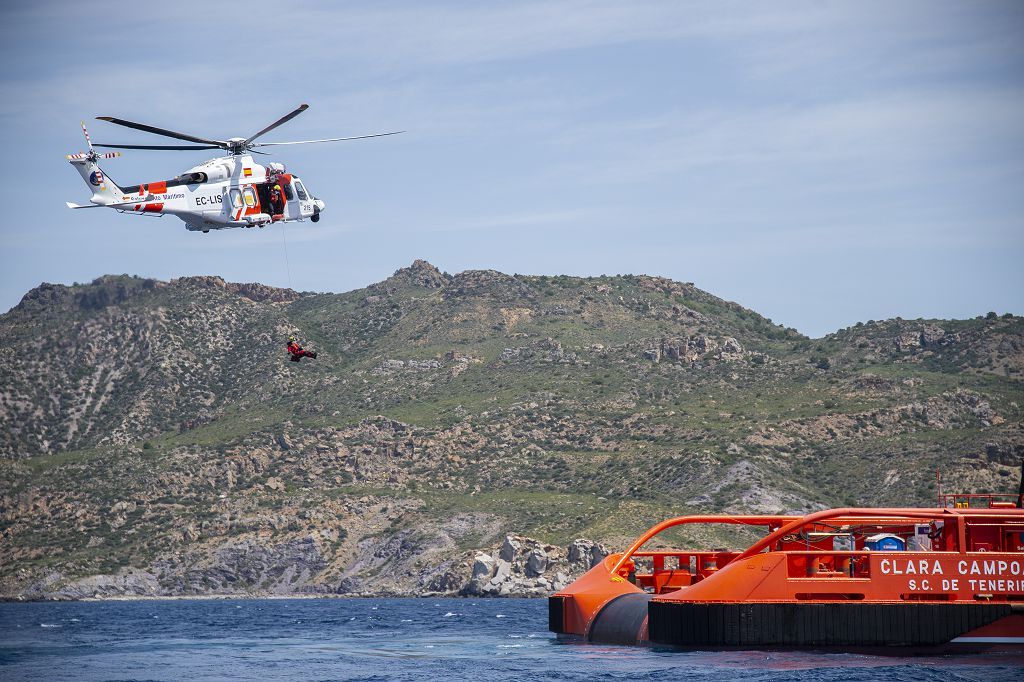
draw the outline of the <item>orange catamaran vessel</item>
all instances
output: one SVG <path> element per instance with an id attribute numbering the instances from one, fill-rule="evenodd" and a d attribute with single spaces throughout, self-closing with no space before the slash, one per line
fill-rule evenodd
<path id="1" fill-rule="evenodd" d="M 610 555 L 574 583 L 549 598 L 549 628 L 561 637 L 616 644 L 650 644 L 702 649 L 812 648 L 905 653 L 1024 651 L 1024 509 L 1019 508 L 1022 495 L 953 495 L 941 495 L 939 508 L 839 508 L 798 516 L 772 515 L 700 515 L 675 517 L 651 527 L 623 553 Z M 763 528 L 767 534 L 743 551 L 641 551 L 645 544 L 664 530 L 688 524 L 729 524 Z"/>

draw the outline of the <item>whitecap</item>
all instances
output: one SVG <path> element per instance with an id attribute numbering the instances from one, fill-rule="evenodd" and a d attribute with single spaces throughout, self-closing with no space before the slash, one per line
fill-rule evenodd
<path id="1" fill-rule="evenodd" d="M 424 648 L 435 648 L 435 646 L 433 645 L 424 645 Z"/>
<path id="2" fill-rule="evenodd" d="M 496 618 L 505 618 L 508 617 L 504 614 L 496 614 Z"/>
<path id="3" fill-rule="evenodd" d="M 507 649 L 510 648 L 520 648 L 526 646 L 523 644 L 510 644 L 506 645 L 497 645 L 497 648 Z"/>
<path id="4" fill-rule="evenodd" d="M 44 628 L 57 628 L 62 627 L 58 624 L 52 624 L 40 623 L 40 626 Z"/>
<path id="5" fill-rule="evenodd" d="M 71 617 L 70 622 L 80 622 L 80 619 L 76 618 L 72 618 Z"/>
<path id="6" fill-rule="evenodd" d="M 446 612 L 448 613 L 444 614 L 444 617 L 450 617 L 459 615 L 459 614 L 452 612 Z"/>
<path id="7" fill-rule="evenodd" d="M 378 610 L 378 607 L 375 606 L 370 609 L 372 610 Z"/>
<path id="8" fill-rule="evenodd" d="M 356 618 L 354 617 L 350 617 L 350 621 L 354 621 Z"/>
<path id="9" fill-rule="evenodd" d="M 412 619 L 401 619 L 400 622 L 406 623 L 408 622 L 412 622 Z"/>

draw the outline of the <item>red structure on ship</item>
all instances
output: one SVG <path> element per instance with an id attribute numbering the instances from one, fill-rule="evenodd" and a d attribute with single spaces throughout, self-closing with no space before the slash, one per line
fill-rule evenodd
<path id="1" fill-rule="evenodd" d="M 647 530 L 624 553 L 612 554 L 571 585 L 549 598 L 549 628 L 563 637 L 618 644 L 651 644 L 703 649 L 807 648 L 925 653 L 1024 650 L 1024 509 L 1020 509 L 1020 495 L 941 495 L 939 508 L 840 508 L 803 515 L 694 515 L 668 519 Z M 765 529 L 764 536 L 742 551 L 641 550 L 659 532 L 690 524 L 728 524 Z"/>

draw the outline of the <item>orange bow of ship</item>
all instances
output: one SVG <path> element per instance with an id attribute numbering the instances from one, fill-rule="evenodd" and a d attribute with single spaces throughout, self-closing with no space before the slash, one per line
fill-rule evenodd
<path id="1" fill-rule="evenodd" d="M 549 597 L 549 628 L 563 637 L 603 643 L 664 645 L 694 649 L 816 648 L 861 651 L 940 653 L 1024 649 L 1024 510 L 1017 507 L 1018 495 L 946 495 L 938 508 L 839 508 L 798 516 L 774 515 L 697 515 L 672 518 L 651 527 L 624 552 L 608 556 L 573 584 Z M 642 550 L 653 538 L 667 529 L 694 524 L 728 524 L 763 529 L 764 536 L 742 551 Z"/>

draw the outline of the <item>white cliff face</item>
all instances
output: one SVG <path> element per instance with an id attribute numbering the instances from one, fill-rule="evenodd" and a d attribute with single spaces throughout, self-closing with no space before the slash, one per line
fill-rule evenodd
<path id="1" fill-rule="evenodd" d="M 473 565 L 472 578 L 460 593 L 467 596 L 545 596 L 564 587 L 602 560 L 610 552 L 601 545 L 590 540 L 576 539 L 566 548 L 545 544 L 537 540 L 516 535 L 508 535 L 500 547 L 489 554 L 481 552 L 477 554 Z"/>
<path id="2" fill-rule="evenodd" d="M 249 542 L 222 547 L 209 556 L 184 554 L 181 561 L 160 561 L 146 569 L 125 569 L 113 574 L 70 580 L 54 571 L 19 595 L 29 599 L 65 599 L 176 596 L 210 593 L 224 595 L 269 595 L 302 594 L 362 596 L 417 596 L 542 597 L 564 588 L 608 555 L 606 548 L 590 540 L 578 539 L 565 548 L 545 544 L 530 538 L 509 535 L 501 548 L 467 554 L 466 561 L 441 562 L 417 573 L 413 568 L 416 561 L 394 560 L 392 555 L 377 563 L 377 570 L 384 568 L 374 578 L 359 577 L 358 572 L 337 582 L 323 583 L 316 579 L 329 564 L 320 538 L 309 537 L 268 547 Z M 402 547 L 387 547 L 388 552 L 410 552 L 406 558 L 416 556 L 416 544 L 399 541 Z M 516 547 L 508 562 L 501 557 L 503 548 Z"/>

